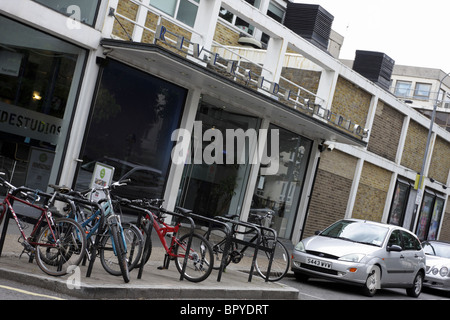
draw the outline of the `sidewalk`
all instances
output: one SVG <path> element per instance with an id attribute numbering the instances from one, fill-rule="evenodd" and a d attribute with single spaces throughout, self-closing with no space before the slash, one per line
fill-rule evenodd
<path id="1" fill-rule="evenodd" d="M 122 277 L 116 277 L 109 274 L 104 270 L 98 258 L 95 262 L 91 277 L 86 277 L 87 266 L 81 266 L 77 273 L 62 277 L 54 277 L 47 275 L 35 263 L 29 263 L 26 253 L 19 259 L 22 247 L 17 241 L 18 236 L 14 234 L 8 234 L 4 246 L 2 255 L 0 259 L 0 284 L 2 278 L 6 278 L 52 290 L 52 291 L 84 299 L 232 299 L 264 299 L 278 300 L 297 299 L 298 290 L 277 282 L 273 283 L 265 281 L 256 275 L 252 277 L 252 281 L 248 283 L 248 273 L 238 270 L 239 264 L 229 266 L 223 274 L 220 282 L 217 281 L 218 271 L 214 271 L 204 282 L 194 283 L 184 280 L 180 281 L 180 275 L 173 263 L 171 263 L 168 270 L 158 270 L 157 267 L 162 265 L 164 253 L 162 247 L 154 246 L 150 260 L 144 267 L 142 278 L 137 280 L 138 269 L 130 271 L 131 279 L 130 283 L 125 283 Z M 73 288 L 74 284 L 78 284 L 78 288 Z"/>

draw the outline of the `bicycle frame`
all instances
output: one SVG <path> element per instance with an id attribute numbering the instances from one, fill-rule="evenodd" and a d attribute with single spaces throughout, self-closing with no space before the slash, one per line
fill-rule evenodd
<path id="1" fill-rule="evenodd" d="M 58 243 L 55 235 L 52 228 L 49 228 L 51 232 L 52 237 L 56 242 L 53 244 L 49 244 L 39 243 L 31 240 L 38 232 L 42 226 L 44 220 L 50 226 L 54 226 L 54 222 L 51 214 L 47 208 L 38 206 L 31 203 L 18 197 L 13 195 L 12 193 L 8 193 L 1 205 L 3 206 L 3 210 L 0 217 L 0 223 L 3 222 L 3 218 L 8 217 L 8 209 L 14 219 L 23 238 L 25 242 L 31 245 L 31 246 L 56 247 Z M 29 237 L 27 237 L 16 213 L 13 208 L 13 204 L 16 200 L 19 202 L 35 209 L 41 211 L 40 216 L 33 229 Z M 19 187 L 15 192 L 21 191 Z M 5 225 L 6 223 L 9 221 L 5 221 Z"/>

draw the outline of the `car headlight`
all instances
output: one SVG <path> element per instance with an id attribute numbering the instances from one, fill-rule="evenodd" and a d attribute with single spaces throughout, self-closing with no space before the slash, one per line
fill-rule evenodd
<path id="1" fill-rule="evenodd" d="M 295 247 L 295 249 L 296 251 L 305 252 L 305 248 L 303 242 L 299 242 Z"/>
<path id="2" fill-rule="evenodd" d="M 359 262 L 365 257 L 365 254 L 348 254 L 350 255 L 346 255 L 338 259 L 339 261 L 356 262 L 358 263 Z"/>
<path id="3" fill-rule="evenodd" d="M 446 277 L 448 275 L 449 271 L 450 270 L 446 267 L 442 267 L 439 272 L 442 277 Z"/>

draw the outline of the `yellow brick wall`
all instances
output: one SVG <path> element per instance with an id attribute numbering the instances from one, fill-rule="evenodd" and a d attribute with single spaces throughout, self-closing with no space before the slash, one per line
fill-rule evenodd
<path id="1" fill-rule="evenodd" d="M 428 176 L 446 185 L 448 177 L 450 168 L 450 143 L 439 137 L 437 137 L 434 148 L 430 167 Z"/>
<path id="2" fill-rule="evenodd" d="M 421 170 L 424 155 L 428 132 L 428 129 L 420 125 L 416 121 L 411 120 L 408 128 L 407 135 L 401 161 L 401 165 L 411 169 L 419 173 Z"/>
<path id="3" fill-rule="evenodd" d="M 364 219 L 375 221 L 381 221 L 382 218 L 388 190 L 392 173 L 382 168 L 376 166 L 365 161 L 362 171 L 352 215 L 353 218 Z"/>
<path id="4" fill-rule="evenodd" d="M 308 214 L 303 232 L 303 238 L 313 235 L 315 231 L 322 230 L 338 220 L 344 218 L 357 164 L 357 159 L 350 155 L 335 150 L 332 152 L 323 152 L 322 155 L 313 190 Z"/>
<path id="5" fill-rule="evenodd" d="M 346 119 L 351 119 L 354 123 L 364 126 L 366 125 L 372 96 L 371 95 L 342 77 L 339 77 L 334 95 L 331 111 L 342 116 Z"/>

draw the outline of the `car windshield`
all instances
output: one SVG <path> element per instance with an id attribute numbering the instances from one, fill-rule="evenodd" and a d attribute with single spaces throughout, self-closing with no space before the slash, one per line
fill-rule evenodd
<path id="1" fill-rule="evenodd" d="M 368 223 L 356 221 L 346 220 L 342 220 L 332 225 L 325 230 L 319 234 L 322 236 L 340 239 L 381 247 L 385 238 L 388 232 L 388 228 Z"/>
<path id="2" fill-rule="evenodd" d="M 434 242 L 424 242 L 423 247 L 425 254 L 430 255 L 446 258 L 450 259 L 450 245 Z"/>

